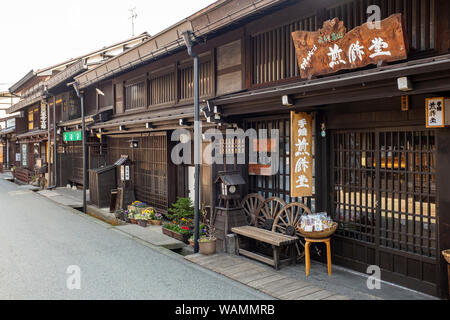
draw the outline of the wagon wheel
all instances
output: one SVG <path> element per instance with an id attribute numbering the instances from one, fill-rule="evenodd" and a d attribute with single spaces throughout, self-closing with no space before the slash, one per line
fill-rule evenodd
<path id="1" fill-rule="evenodd" d="M 272 231 L 281 233 L 286 235 L 293 236 L 298 236 L 301 240 L 302 236 L 298 229 L 301 222 L 301 217 L 304 215 L 311 214 L 311 210 L 305 205 L 301 203 L 295 202 L 289 204 L 282 208 L 282 209 L 275 218 L 273 225 Z M 297 260 L 303 259 L 304 255 L 304 242 L 300 240 L 296 242 Z"/>
<path id="2" fill-rule="evenodd" d="M 264 203 L 264 199 L 260 194 L 254 193 L 245 196 L 241 203 L 241 205 L 243 209 L 247 219 L 247 222 L 251 225 L 255 224 L 255 219 L 257 211 L 257 210 L 263 201 Z"/>
<path id="3" fill-rule="evenodd" d="M 256 212 L 255 217 L 255 221 L 254 223 L 256 227 L 263 228 L 268 230 L 272 230 L 273 223 L 276 216 L 285 205 L 286 207 L 286 203 L 283 199 L 276 197 L 272 197 L 265 200 L 260 205 Z"/>

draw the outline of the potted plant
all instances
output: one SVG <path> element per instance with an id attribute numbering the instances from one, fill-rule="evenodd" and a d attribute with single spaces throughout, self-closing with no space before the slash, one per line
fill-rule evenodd
<path id="1" fill-rule="evenodd" d="M 136 224 L 137 223 L 135 217 L 137 214 L 136 210 L 134 209 L 130 210 L 129 209 L 128 217 L 130 221 L 132 224 Z"/>
<path id="2" fill-rule="evenodd" d="M 139 226 L 143 227 L 147 227 L 148 217 L 146 215 L 142 214 L 138 214 L 134 216 L 136 217 L 135 218 Z"/>
<path id="3" fill-rule="evenodd" d="M 185 220 L 192 219 L 194 216 L 194 210 L 192 202 L 193 201 L 189 198 L 178 197 L 177 201 L 173 204 L 172 203 L 172 208 L 167 209 L 172 214 L 168 214 L 168 218 L 173 221 L 182 221 L 183 217 Z"/>
<path id="4" fill-rule="evenodd" d="M 116 211 L 115 214 L 115 218 L 118 220 L 122 220 L 123 218 L 123 209 L 120 209 Z"/>
<path id="5" fill-rule="evenodd" d="M 210 255 L 216 253 L 216 244 L 217 238 L 214 236 L 215 232 L 214 222 L 212 218 L 210 216 L 208 219 L 206 210 L 202 205 L 202 211 L 201 209 L 203 219 L 205 222 L 205 236 L 201 237 L 198 242 L 199 242 L 199 252 L 202 254 L 206 255 Z"/>
<path id="6" fill-rule="evenodd" d="M 176 239 L 185 243 L 188 243 L 188 240 L 191 235 L 191 232 L 189 227 L 185 226 L 179 226 L 179 225 L 172 222 L 168 222 L 163 225 L 162 230 L 163 234 L 165 234 Z"/>
<path id="7" fill-rule="evenodd" d="M 149 220 L 152 225 L 162 225 L 162 215 L 154 210 L 150 213 L 150 218 Z"/>
<path id="8" fill-rule="evenodd" d="M 14 178 L 15 176 L 16 166 L 12 166 L 11 170 L 11 174 L 12 174 Z"/>
<path id="9" fill-rule="evenodd" d="M 206 232 L 206 228 L 205 224 L 201 224 L 200 226 L 199 235 L 199 239 L 203 238 L 204 236 L 205 238 Z M 190 245 L 193 247 L 194 247 L 194 235 L 192 235 L 188 240 Z"/>

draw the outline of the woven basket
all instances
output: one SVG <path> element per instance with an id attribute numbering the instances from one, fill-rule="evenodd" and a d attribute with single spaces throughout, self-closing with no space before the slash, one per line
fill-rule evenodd
<path id="1" fill-rule="evenodd" d="M 338 226 L 339 225 L 335 222 L 333 222 L 333 226 L 328 229 L 327 229 L 320 231 L 315 232 L 317 231 L 308 232 L 310 231 L 305 231 L 299 227 L 298 230 L 305 238 L 318 239 L 322 239 L 330 237 L 336 230 Z"/>
<path id="2" fill-rule="evenodd" d="M 446 249 L 448 250 L 444 250 L 443 249 L 442 254 L 447 262 L 448 263 L 450 264 L 450 249 Z"/>

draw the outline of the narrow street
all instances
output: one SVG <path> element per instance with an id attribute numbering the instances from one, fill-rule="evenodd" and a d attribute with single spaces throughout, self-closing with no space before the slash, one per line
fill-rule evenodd
<path id="1" fill-rule="evenodd" d="M 205 270 L 185 261 L 183 257 L 168 251 L 159 251 L 145 246 L 114 231 L 104 223 L 70 209 L 58 205 L 30 191 L 25 190 L 10 182 L 0 179 L 0 299 L 170 299 L 259 299 L 270 299 L 270 297 L 217 274 Z M 71 274 L 66 273 L 68 266 L 79 266 L 81 273 L 81 289 L 68 290 L 66 283 Z"/>

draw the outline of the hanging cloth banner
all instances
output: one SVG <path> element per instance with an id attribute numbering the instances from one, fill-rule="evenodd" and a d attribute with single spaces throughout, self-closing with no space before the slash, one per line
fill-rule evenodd
<path id="1" fill-rule="evenodd" d="M 305 197 L 312 196 L 312 185 L 313 181 L 312 172 L 313 161 L 312 154 L 312 145 L 313 141 L 312 136 L 312 115 L 307 113 L 296 113 L 292 111 L 291 114 L 291 118 L 290 167 L 290 197 Z"/>
<path id="2" fill-rule="evenodd" d="M 353 69 L 362 67 L 372 64 L 376 64 L 381 61 L 392 61 L 403 60 L 407 58 L 407 42 L 401 14 L 394 14 L 380 22 L 380 28 L 370 28 L 367 23 L 353 29 L 347 33 L 343 22 L 336 18 L 325 21 L 322 28 L 315 32 L 303 31 L 296 31 L 292 33 L 293 40 L 302 78 L 308 78 L 314 75 L 321 75 L 333 73 L 343 69 Z"/>

